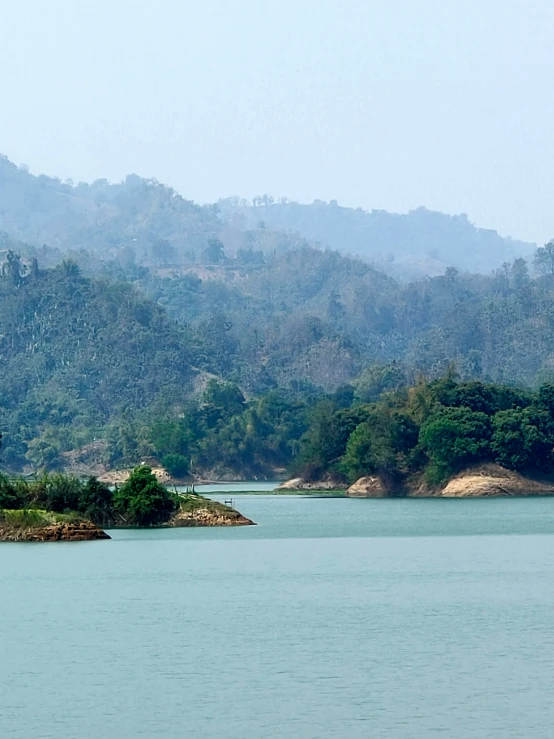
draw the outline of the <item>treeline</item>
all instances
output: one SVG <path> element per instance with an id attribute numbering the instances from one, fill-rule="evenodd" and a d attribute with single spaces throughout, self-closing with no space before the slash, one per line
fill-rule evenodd
<path id="1" fill-rule="evenodd" d="M 302 439 L 300 451 L 293 465 L 293 472 L 309 480 L 329 475 L 351 482 L 365 475 L 379 475 L 391 492 L 401 493 L 404 485 L 412 476 L 423 474 L 427 483 L 438 484 L 465 467 L 486 462 L 493 462 L 510 469 L 532 474 L 553 472 L 554 464 L 554 385 L 543 385 L 536 392 L 476 381 L 461 382 L 452 368 L 443 378 L 432 381 L 422 379 L 412 387 L 397 387 L 384 391 L 379 399 L 373 402 L 356 404 L 332 413 L 320 412 Z M 389 372 L 388 376 L 393 386 L 398 378 Z"/>
<path id="2" fill-rule="evenodd" d="M 128 463 L 147 453 L 156 456 L 173 477 L 182 478 L 192 474 L 202 477 L 233 476 L 251 478 L 264 477 L 270 479 L 283 476 L 299 451 L 301 439 L 309 426 L 311 416 L 323 401 L 321 393 L 311 393 L 307 390 L 272 391 L 260 397 L 247 400 L 237 385 L 211 380 L 199 398 L 190 400 L 178 409 L 152 415 L 148 424 L 141 420 L 127 426 L 122 435 L 128 442 L 126 458 L 117 442 L 109 444 L 115 465 L 123 459 Z"/>

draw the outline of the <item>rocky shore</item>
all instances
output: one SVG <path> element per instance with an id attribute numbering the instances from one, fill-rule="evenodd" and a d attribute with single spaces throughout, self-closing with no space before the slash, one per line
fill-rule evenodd
<path id="1" fill-rule="evenodd" d="M 238 526 L 255 525 L 255 523 L 241 514 L 237 511 L 231 508 L 221 509 L 210 507 L 203 507 L 192 510 L 179 511 L 169 522 L 167 526 L 174 527 L 192 527 L 201 526 L 205 527 L 226 526 Z"/>
<path id="2" fill-rule="evenodd" d="M 111 470 L 100 474 L 98 478 L 100 482 L 111 486 L 124 484 L 127 481 L 132 471 L 132 468 L 118 470 Z M 152 466 L 151 469 L 157 480 L 164 485 L 181 485 L 192 484 L 189 478 L 182 480 L 171 477 L 167 471 L 162 466 Z"/>
<path id="3" fill-rule="evenodd" d="M 366 476 L 361 478 L 347 488 L 346 493 L 347 497 L 365 497 L 378 498 L 389 497 L 389 494 L 381 479 L 377 476 Z"/>
<path id="4" fill-rule="evenodd" d="M 90 522 L 84 521 L 76 523 L 54 523 L 41 526 L 19 526 L 15 524 L 0 522 L 0 542 L 37 542 L 70 541 L 89 541 L 110 539 L 110 536 Z"/>
<path id="5" fill-rule="evenodd" d="M 554 479 L 547 478 L 528 477 L 491 463 L 470 468 L 454 476 L 443 487 L 432 487 L 423 482 L 413 484 L 407 495 L 411 497 L 433 497 L 456 498 L 481 497 L 507 497 L 547 495 L 554 495 Z"/>
<path id="6" fill-rule="evenodd" d="M 280 485 L 276 490 L 287 491 L 310 491 L 343 490 L 347 497 L 385 498 L 392 497 L 437 497 L 452 498 L 520 496 L 554 495 L 554 476 L 530 477 L 512 471 L 495 464 L 490 463 L 469 468 L 459 473 L 441 485 L 429 485 L 422 475 L 415 476 L 393 489 L 380 476 L 376 475 L 362 477 L 348 487 L 336 479 L 329 478 L 316 481 L 306 481 L 301 478 L 292 479 Z"/>

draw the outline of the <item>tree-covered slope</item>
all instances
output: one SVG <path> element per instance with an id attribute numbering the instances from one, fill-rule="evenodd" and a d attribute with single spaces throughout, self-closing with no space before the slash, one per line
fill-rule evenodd
<path id="1" fill-rule="evenodd" d="M 5 443 L 2 459 L 7 466 L 58 467 L 65 452 L 101 439 L 105 442 L 103 461 L 112 464 L 133 464 L 145 456 L 180 455 L 179 465 L 193 464 L 195 471 L 266 475 L 291 463 L 313 403 L 325 393 L 336 396 L 340 404 L 374 399 L 384 390 L 396 389 L 424 374 L 437 378 L 453 360 L 462 377 L 533 385 L 554 375 L 554 279 L 551 272 L 532 279 L 522 259 L 504 267 L 491 277 L 462 275 L 451 269 L 446 275 L 409 284 L 398 283 L 364 263 L 335 253 L 306 248 L 262 259 L 253 265 L 226 258 L 216 269 L 163 276 L 149 270 L 128 271 L 136 284 L 105 278 L 85 278 L 74 263 L 66 260 L 58 268 L 42 270 L 9 251 L 0 276 L 0 387 Z M 195 381 L 213 376 L 229 381 L 219 389 Z M 106 271 L 122 276 L 120 263 L 106 264 Z"/>
<path id="2" fill-rule="evenodd" d="M 369 475 L 378 475 L 389 494 L 404 495 L 413 479 L 436 485 L 444 482 L 460 471 L 473 465 L 493 463 L 516 472 L 533 475 L 551 475 L 554 470 L 554 385 L 545 384 L 534 392 L 506 386 L 472 381 L 461 383 L 451 369 L 443 378 L 430 382 L 422 380 L 412 387 L 399 386 L 385 391 L 371 403 L 354 402 L 353 406 L 313 416 L 303 437 L 293 468 L 306 479 L 317 479 L 330 474 L 350 482 Z"/>
<path id="3" fill-rule="evenodd" d="M 195 353 L 190 333 L 167 318 L 163 310 L 137 293 L 131 285 L 91 280 L 83 277 L 74 263 L 66 262 L 56 269 L 40 271 L 36 263 L 25 269 L 17 256 L 11 252 L 0 277 L 0 399 L 5 435 L 4 461 L 22 460 L 28 452 L 36 464 L 64 446 L 71 448 L 77 440 L 90 441 L 97 430 L 128 409 L 144 409 L 164 392 L 180 397 L 190 393 L 194 372 Z"/>
<path id="4" fill-rule="evenodd" d="M 554 277 L 550 274 L 531 276 L 527 264 L 520 259 L 497 270 L 492 276 L 467 275 L 450 268 L 445 275 L 407 283 L 397 282 L 361 261 L 305 247 L 286 254 L 265 257 L 257 266 L 245 268 L 238 260 L 230 260 L 207 275 L 197 271 L 171 277 L 144 273 L 136 284 L 177 318 L 191 323 L 198 331 L 208 357 L 212 357 L 215 372 L 256 392 L 301 379 L 330 390 L 358 376 L 367 366 L 396 360 L 409 367 L 414 377 L 421 372 L 436 377 L 454 360 L 464 377 L 528 384 L 551 377 L 554 370 Z"/>

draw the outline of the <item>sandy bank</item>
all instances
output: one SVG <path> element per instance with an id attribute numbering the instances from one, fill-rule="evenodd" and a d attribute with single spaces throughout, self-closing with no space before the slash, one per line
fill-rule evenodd
<path id="1" fill-rule="evenodd" d="M 409 495 L 415 497 L 443 497 L 452 498 L 473 497 L 554 495 L 554 479 L 529 477 L 507 469 L 495 464 L 487 464 L 468 469 L 452 477 L 443 487 L 435 488 L 429 486 L 422 482 L 411 489 Z"/>

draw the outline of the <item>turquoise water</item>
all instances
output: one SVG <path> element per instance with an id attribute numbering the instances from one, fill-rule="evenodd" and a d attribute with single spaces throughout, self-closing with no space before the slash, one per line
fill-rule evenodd
<path id="1" fill-rule="evenodd" d="M 554 720 L 554 499 L 428 500 L 311 499 L 304 497 L 236 496 L 236 507 L 261 525 L 249 528 L 114 532 L 114 541 L 76 544 L 4 544 L 0 546 L 0 736 L 4 739 L 130 739 L 145 737 L 227 739 L 365 739 L 369 737 L 411 738 L 441 735 L 458 739 L 552 738 Z"/>

